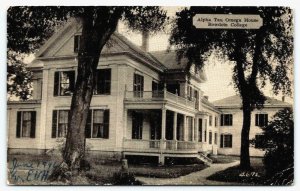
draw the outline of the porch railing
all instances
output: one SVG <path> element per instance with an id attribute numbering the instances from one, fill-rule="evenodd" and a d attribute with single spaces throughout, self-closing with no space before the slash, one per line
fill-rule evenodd
<path id="1" fill-rule="evenodd" d="M 141 150 L 156 149 L 172 151 L 194 150 L 197 149 L 197 142 L 187 141 L 163 140 L 165 141 L 157 140 L 152 140 L 132 139 L 124 139 L 124 147 L 125 149 L 136 150 Z"/>
<path id="2" fill-rule="evenodd" d="M 167 91 L 125 91 L 125 100 L 134 101 L 152 101 L 163 100 L 167 100 L 174 103 L 187 106 L 188 107 L 195 108 L 195 104 L 196 102 L 194 99 L 192 100 L 189 99 L 172 93 Z"/>

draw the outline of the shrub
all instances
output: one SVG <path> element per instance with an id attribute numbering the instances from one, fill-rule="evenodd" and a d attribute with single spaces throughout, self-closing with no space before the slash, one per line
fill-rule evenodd
<path id="1" fill-rule="evenodd" d="M 268 184 L 272 184 L 275 182 L 280 182 L 274 177 L 281 177 L 281 179 L 290 178 L 288 179 L 293 179 L 294 155 L 294 129 L 293 114 L 292 109 L 288 108 L 278 111 L 274 116 L 272 121 L 270 121 L 268 125 L 264 127 L 262 127 L 263 131 L 263 138 L 259 140 L 259 144 L 260 144 L 262 149 L 266 151 L 263 161 L 265 166 L 266 174 L 266 178 L 269 179 Z M 258 140 L 253 140 L 254 145 Z"/>

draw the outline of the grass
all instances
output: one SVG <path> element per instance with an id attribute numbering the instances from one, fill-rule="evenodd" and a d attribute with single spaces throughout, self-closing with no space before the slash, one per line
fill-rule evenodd
<path id="1" fill-rule="evenodd" d="M 193 164 L 189 165 L 184 165 L 164 166 L 160 166 L 140 165 L 130 165 L 128 170 L 136 176 L 152 177 L 159 178 L 175 178 L 189 174 L 193 172 L 200 171 L 206 168 L 207 166 L 203 164 Z"/>
<path id="2" fill-rule="evenodd" d="M 225 164 L 223 163 L 231 163 L 235 161 L 237 161 L 241 158 L 238 156 L 234 156 L 218 155 L 211 155 L 210 157 L 213 161 L 213 163 L 217 163 L 217 164 L 221 163 Z"/>
<path id="3" fill-rule="evenodd" d="M 239 166 L 235 166 L 214 174 L 207 178 L 209 180 L 219 181 L 237 183 L 244 183 L 250 185 L 262 185 L 264 184 L 265 176 L 265 172 L 262 160 L 262 158 L 253 157 L 250 159 L 251 161 L 252 170 L 248 171 L 243 171 L 239 169 Z"/>
<path id="4" fill-rule="evenodd" d="M 69 184 L 78 185 L 137 185 L 142 184 L 135 180 L 134 176 L 141 176 L 163 178 L 173 178 L 189 174 L 193 172 L 202 170 L 208 166 L 201 164 L 179 165 L 160 166 L 147 164 L 147 165 L 139 164 L 141 165 L 133 164 L 129 164 L 129 174 L 120 173 L 121 171 L 121 162 L 113 160 L 102 160 L 96 157 L 88 157 L 87 160 L 91 164 L 91 169 L 76 176 L 69 182 L 50 182 L 41 176 L 46 170 L 50 170 L 47 175 L 50 175 L 53 168 L 48 168 L 47 165 L 52 164 L 59 165 L 62 160 L 58 156 L 38 155 L 18 155 L 8 155 L 8 167 L 10 170 L 8 176 L 8 180 L 10 184 L 25 185 L 71 185 Z M 16 160 L 18 164 L 14 174 L 11 171 L 14 165 L 16 166 Z M 30 170 L 34 170 L 30 175 L 29 181 L 26 179 Z"/>

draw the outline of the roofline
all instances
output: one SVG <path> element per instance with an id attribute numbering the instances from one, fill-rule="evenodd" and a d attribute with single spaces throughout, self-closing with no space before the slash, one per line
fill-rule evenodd
<path id="1" fill-rule="evenodd" d="M 263 108 L 283 108 L 287 107 L 291 108 L 293 107 L 292 104 L 283 105 L 283 104 L 281 105 L 264 105 Z M 241 109 L 242 107 L 242 105 L 232 105 L 228 106 L 230 105 L 224 106 L 216 106 L 218 105 L 214 106 L 219 109 L 237 109 L 235 108 Z"/>
<path id="2" fill-rule="evenodd" d="M 142 59 L 138 56 L 134 54 L 130 53 L 132 52 L 123 51 L 123 52 L 105 53 L 101 54 L 100 59 L 102 55 L 104 57 L 115 56 L 122 55 L 126 55 L 138 61 L 142 62 L 148 66 L 149 67 L 160 72 L 164 72 L 164 70 L 158 67 L 148 63 L 148 62 Z M 49 61 L 51 60 L 74 59 L 78 56 L 74 54 L 74 55 L 59 56 L 49 57 L 38 57 L 33 61 L 38 60 L 45 61 L 49 60 Z M 28 66 L 28 68 L 41 68 L 39 67 L 34 67 Z"/>

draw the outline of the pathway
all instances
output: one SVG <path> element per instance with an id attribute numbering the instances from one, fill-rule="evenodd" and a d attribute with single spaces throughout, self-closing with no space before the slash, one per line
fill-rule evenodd
<path id="1" fill-rule="evenodd" d="M 209 167 L 203 170 L 196 172 L 194 172 L 190 174 L 176 178 L 156 178 L 140 177 L 136 177 L 136 179 L 142 182 L 146 185 L 233 185 L 233 184 L 237 185 L 239 183 L 234 183 L 215 181 L 207 180 L 206 178 L 217 172 L 222 171 L 230 167 L 235 166 L 239 164 L 239 160 L 234 162 L 225 164 L 213 164 Z"/>

